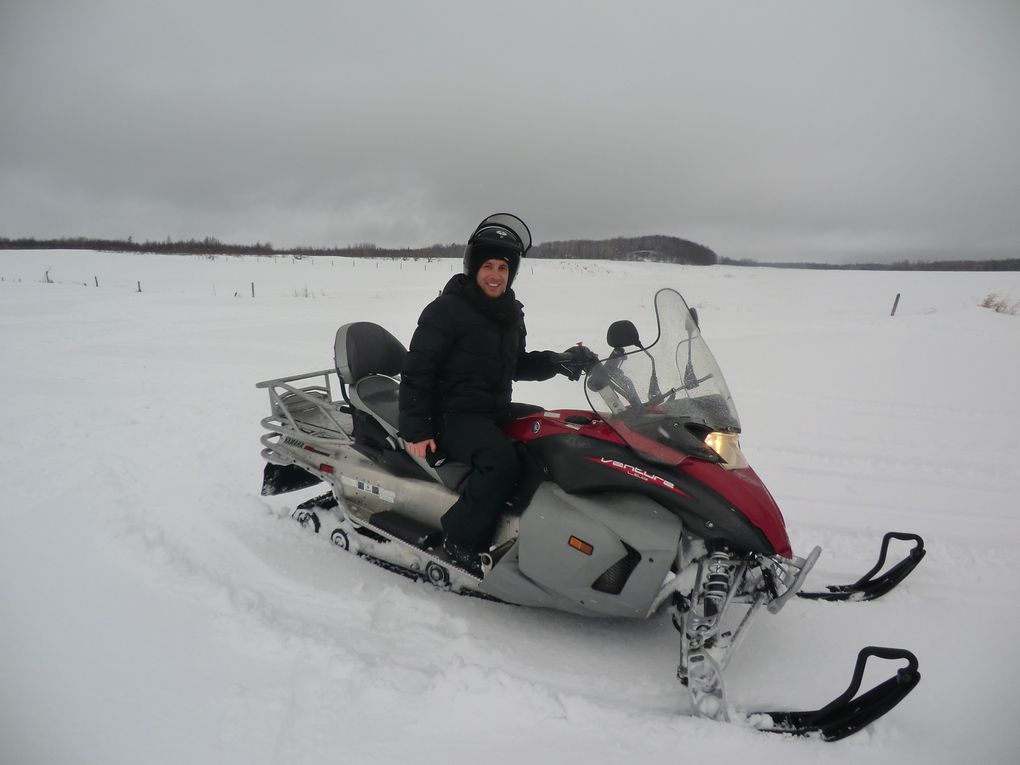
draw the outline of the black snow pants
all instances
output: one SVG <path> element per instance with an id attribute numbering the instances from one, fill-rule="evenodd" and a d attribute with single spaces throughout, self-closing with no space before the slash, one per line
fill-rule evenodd
<path id="1" fill-rule="evenodd" d="M 516 451 L 511 441 L 507 438 L 491 416 L 476 414 L 442 414 L 442 426 L 438 435 L 440 446 L 455 460 L 472 467 L 459 499 L 444 515 L 441 520 L 444 532 L 451 541 L 479 552 L 484 551 L 491 539 L 507 501 L 512 494 L 520 472 Z"/>

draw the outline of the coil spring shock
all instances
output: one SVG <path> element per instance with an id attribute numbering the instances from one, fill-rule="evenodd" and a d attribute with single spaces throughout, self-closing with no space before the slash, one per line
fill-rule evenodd
<path id="1" fill-rule="evenodd" d="M 706 616 L 712 616 L 720 612 L 731 588 L 732 561 L 728 551 L 723 548 L 712 552 L 709 556 L 706 563 L 706 576 L 704 588 L 704 603 Z"/>

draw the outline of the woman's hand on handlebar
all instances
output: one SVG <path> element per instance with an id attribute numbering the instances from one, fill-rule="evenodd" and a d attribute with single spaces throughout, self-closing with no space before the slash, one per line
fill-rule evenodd
<path id="1" fill-rule="evenodd" d="M 412 455 L 420 459 L 426 459 L 429 450 L 433 453 L 437 452 L 437 446 L 434 439 L 428 439 L 416 442 L 406 442 L 406 450 Z"/>

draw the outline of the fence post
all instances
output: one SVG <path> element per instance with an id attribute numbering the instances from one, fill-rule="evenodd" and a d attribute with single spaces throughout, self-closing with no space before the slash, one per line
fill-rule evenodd
<path id="1" fill-rule="evenodd" d="M 897 293 L 894 302 L 890 316 L 894 316 L 901 296 L 900 293 Z"/>
<path id="2" fill-rule="evenodd" d="M 253 299 L 255 296 L 255 289 L 254 282 L 251 282 L 251 293 Z"/>
<path id="3" fill-rule="evenodd" d="M 99 287 L 98 277 L 96 276 L 94 276 L 95 286 L 98 287 Z"/>
<path id="4" fill-rule="evenodd" d="M 137 284 L 137 292 L 140 293 L 142 292 L 140 281 L 138 281 Z"/>

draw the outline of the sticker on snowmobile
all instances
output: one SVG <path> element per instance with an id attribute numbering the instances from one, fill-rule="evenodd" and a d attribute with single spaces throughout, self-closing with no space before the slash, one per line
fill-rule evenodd
<path id="1" fill-rule="evenodd" d="M 321 450 L 312 445 L 288 436 L 281 439 L 284 444 L 291 446 L 323 456 L 329 456 L 329 453 Z"/>
<path id="2" fill-rule="evenodd" d="M 557 412 L 544 411 L 543 414 L 544 417 L 555 419 L 560 419 L 561 415 Z"/>
<path id="3" fill-rule="evenodd" d="M 607 458 L 587 457 L 588 460 L 605 466 L 623 473 L 629 476 L 674 492 L 684 496 L 691 496 L 676 487 L 674 483 L 660 476 L 648 472 L 638 467 Z"/>
<path id="4" fill-rule="evenodd" d="M 358 490 L 377 496 L 383 501 L 392 504 L 395 500 L 395 492 L 383 488 L 379 485 L 344 475 L 341 478 L 341 482 L 345 485 Z"/>

